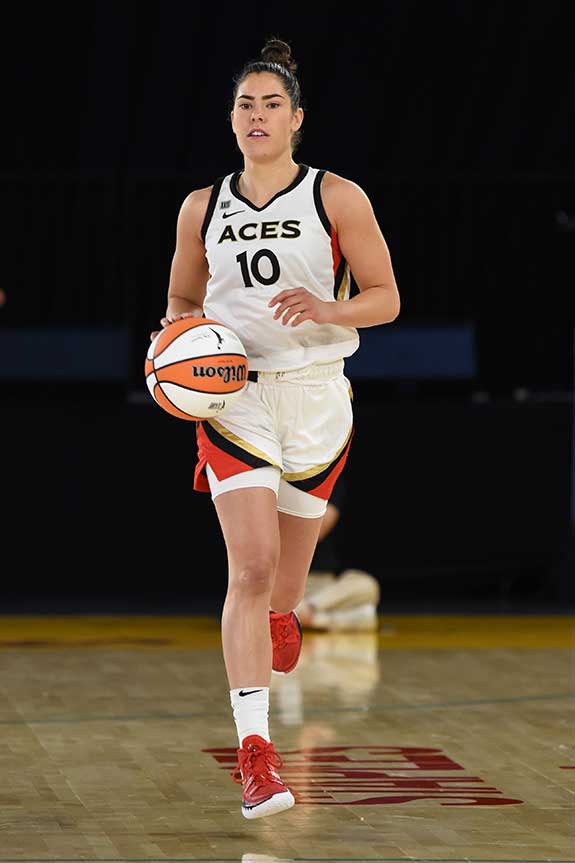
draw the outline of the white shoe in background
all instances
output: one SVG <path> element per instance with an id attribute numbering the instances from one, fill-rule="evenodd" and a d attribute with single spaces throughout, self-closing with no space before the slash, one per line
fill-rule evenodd
<path id="1" fill-rule="evenodd" d="M 304 599 L 309 599 L 312 595 L 316 594 L 336 580 L 336 573 L 329 571 L 317 571 L 313 570 L 309 572 L 306 581 L 305 588 Z"/>

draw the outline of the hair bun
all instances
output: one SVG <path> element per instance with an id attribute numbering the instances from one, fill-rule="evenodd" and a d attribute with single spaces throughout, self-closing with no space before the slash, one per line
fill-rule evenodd
<path id="1" fill-rule="evenodd" d="M 285 67 L 291 73 L 295 75 L 297 69 L 297 65 L 292 59 L 290 46 L 285 42 L 276 38 L 269 38 L 261 52 L 261 57 L 264 62 L 272 63 L 276 63 Z"/>

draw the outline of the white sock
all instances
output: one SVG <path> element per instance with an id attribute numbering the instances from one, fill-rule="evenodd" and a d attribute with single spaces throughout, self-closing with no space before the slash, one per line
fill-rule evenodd
<path id="1" fill-rule="evenodd" d="M 240 748 L 245 737 L 253 734 L 257 734 L 269 742 L 270 740 L 268 724 L 269 700 L 269 687 L 246 686 L 242 688 L 230 690 L 230 698 L 237 730 Z"/>

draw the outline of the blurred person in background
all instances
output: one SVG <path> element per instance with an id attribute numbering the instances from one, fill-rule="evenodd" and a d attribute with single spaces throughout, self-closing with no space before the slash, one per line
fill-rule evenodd
<path id="1" fill-rule="evenodd" d="M 334 488 L 323 519 L 317 544 L 308 575 L 304 596 L 295 609 L 303 629 L 333 631 L 375 631 L 378 627 L 378 607 L 380 599 L 380 584 L 374 576 L 360 569 L 352 568 L 342 569 L 337 540 L 337 528 L 341 519 L 345 520 L 345 510 L 348 494 L 345 479 L 341 474 Z"/>

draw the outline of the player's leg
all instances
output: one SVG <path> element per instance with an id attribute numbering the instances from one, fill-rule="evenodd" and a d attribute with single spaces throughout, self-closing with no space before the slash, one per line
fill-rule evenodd
<path id="1" fill-rule="evenodd" d="M 340 518 L 340 510 L 332 501 L 328 501 L 326 511 L 322 519 L 322 522 L 318 539 L 319 542 L 322 542 L 331 534 Z"/>
<path id="2" fill-rule="evenodd" d="M 338 551 L 334 536 L 334 529 L 340 518 L 340 510 L 331 498 L 328 502 L 326 512 L 323 518 L 317 545 L 310 565 L 310 569 L 306 579 L 304 596 L 295 610 L 303 627 L 307 625 L 300 612 L 309 598 L 334 580 L 341 569 Z"/>
<path id="3" fill-rule="evenodd" d="M 275 492 L 265 486 L 238 489 L 217 495 L 214 501 L 226 546 L 228 561 L 228 584 L 222 615 L 222 642 L 225 665 L 231 689 L 248 686 L 269 686 L 271 671 L 271 643 L 269 629 L 269 614 L 270 600 L 280 553 L 280 542 Z"/>
<path id="4" fill-rule="evenodd" d="M 242 815 L 250 819 L 271 815 L 291 807 L 295 801 L 292 793 L 283 782 L 276 769 L 282 763 L 270 738 L 268 722 L 272 653 L 269 617 L 269 605 L 280 548 L 276 490 L 279 483 L 279 470 L 270 467 L 246 472 L 219 482 L 211 469 L 207 470 L 210 487 L 226 546 L 228 561 L 228 585 L 222 616 L 222 639 L 224 658 L 230 689 L 230 698 L 239 741 L 238 764 L 232 775 L 235 781 L 242 784 Z M 246 483 L 261 483 L 253 486 L 241 487 Z"/>
<path id="5" fill-rule="evenodd" d="M 278 509 L 280 513 L 281 552 L 271 600 L 277 619 L 272 613 L 273 670 L 287 673 L 295 667 L 301 650 L 302 630 L 295 608 L 305 594 L 305 585 L 327 507 L 327 502 L 346 461 L 353 434 L 353 419 L 348 383 L 341 373 L 343 362 L 314 365 L 294 374 L 294 379 L 286 381 L 281 400 L 281 426 L 290 430 L 283 438 L 283 472 L 278 495 Z M 298 416 L 298 423 L 294 424 L 293 416 Z"/>
<path id="6" fill-rule="evenodd" d="M 302 645 L 302 629 L 295 608 L 305 592 L 305 584 L 326 508 L 326 501 L 294 487 L 281 479 L 278 495 L 278 510 L 280 537 L 280 554 L 271 598 L 270 623 L 272 642 L 272 665 L 274 673 L 287 674 L 294 669 L 298 661 Z"/>
<path id="7" fill-rule="evenodd" d="M 280 554 L 271 597 L 271 607 L 273 611 L 284 614 L 292 611 L 303 597 L 306 580 L 317 543 L 321 526 L 322 516 L 308 517 L 297 516 L 278 511 L 280 538 Z"/>

